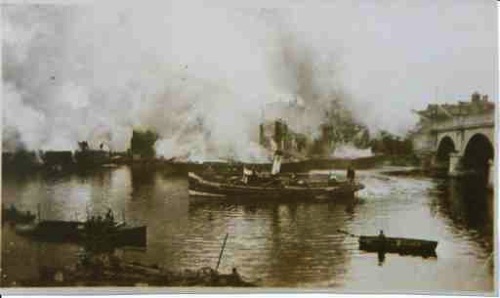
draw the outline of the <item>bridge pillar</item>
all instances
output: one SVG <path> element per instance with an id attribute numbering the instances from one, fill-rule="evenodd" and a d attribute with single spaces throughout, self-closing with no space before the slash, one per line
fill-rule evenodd
<path id="1" fill-rule="evenodd" d="M 460 154 L 456 153 L 450 153 L 449 156 L 449 167 L 448 172 L 449 176 L 454 177 L 459 176 L 460 172 L 459 173 L 461 166 L 461 160 L 462 156 Z"/>
<path id="2" fill-rule="evenodd" d="M 420 167 L 425 170 L 429 170 L 432 169 L 436 162 L 435 159 L 434 153 L 430 152 L 431 153 L 420 153 L 418 156 L 419 161 L 420 159 Z"/>

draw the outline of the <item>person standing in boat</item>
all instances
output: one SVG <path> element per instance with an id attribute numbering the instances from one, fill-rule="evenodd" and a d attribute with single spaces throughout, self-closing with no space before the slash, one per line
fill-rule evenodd
<path id="1" fill-rule="evenodd" d="M 355 177 L 355 171 L 351 165 L 349 167 L 348 165 L 347 172 L 347 177 L 348 181 L 352 183 L 353 181 L 354 183 Z"/>
<path id="2" fill-rule="evenodd" d="M 386 237 L 383 231 L 384 230 L 380 230 L 378 237 L 379 243 L 379 248 L 381 251 L 385 251 Z"/>
<path id="3" fill-rule="evenodd" d="M 379 233 L 379 237 L 378 235 L 379 239 L 380 240 L 385 240 L 386 238 L 384 233 L 383 230 L 380 230 Z"/>
<path id="4" fill-rule="evenodd" d="M 112 210 L 109 207 L 105 217 L 106 224 L 110 226 L 114 226 L 114 218 Z"/>

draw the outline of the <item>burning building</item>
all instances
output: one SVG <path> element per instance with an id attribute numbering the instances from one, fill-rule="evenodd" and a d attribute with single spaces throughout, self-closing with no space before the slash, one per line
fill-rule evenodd
<path id="1" fill-rule="evenodd" d="M 308 138 L 303 134 L 293 132 L 285 121 L 279 118 L 278 120 L 266 122 L 260 124 L 260 131 L 259 138 L 261 146 L 271 151 L 279 150 L 283 152 L 287 155 L 298 157 L 306 154 L 308 146 Z"/>
<path id="2" fill-rule="evenodd" d="M 301 159 L 306 158 L 310 140 L 307 136 L 309 134 L 296 132 L 305 130 L 307 121 L 305 121 L 306 111 L 305 107 L 296 101 L 286 102 L 275 102 L 267 105 L 262 113 L 261 122 L 259 132 L 259 144 L 263 147 L 270 151 L 281 150 L 286 158 L 292 157 L 296 159 Z"/>
<path id="3" fill-rule="evenodd" d="M 369 133 L 367 128 L 359 124 L 354 121 L 351 114 L 337 102 L 332 102 L 332 106 L 324 113 L 322 117 L 317 117 L 303 105 L 294 100 L 289 102 L 277 102 L 267 105 L 265 111 L 262 115 L 262 121 L 260 127 L 260 145 L 270 150 L 280 150 L 284 152 L 285 156 L 289 155 L 301 158 L 330 158 L 339 145 L 351 144 L 354 147 L 365 148 L 369 147 Z"/>

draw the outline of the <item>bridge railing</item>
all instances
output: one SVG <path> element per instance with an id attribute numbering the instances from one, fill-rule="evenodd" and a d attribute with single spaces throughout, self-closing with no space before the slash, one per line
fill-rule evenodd
<path id="1" fill-rule="evenodd" d="M 494 113 L 487 113 L 489 114 L 469 115 L 458 116 L 448 120 L 432 123 L 432 130 L 436 131 L 440 131 L 469 128 L 490 126 L 494 125 Z"/>

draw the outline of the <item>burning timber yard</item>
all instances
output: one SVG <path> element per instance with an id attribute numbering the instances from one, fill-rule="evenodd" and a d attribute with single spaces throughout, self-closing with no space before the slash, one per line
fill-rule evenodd
<path id="1" fill-rule="evenodd" d="M 468 53 L 452 65 L 466 73 L 474 67 L 474 77 L 443 67 L 427 65 L 424 72 L 441 75 L 431 78 L 412 68 L 419 59 L 433 59 L 435 65 L 446 58 L 423 52 L 421 42 L 432 42 L 437 51 L 447 45 L 437 42 L 450 33 L 447 28 L 432 29 L 436 37 L 420 36 L 392 47 L 378 59 L 366 59 L 353 48 L 350 55 L 338 53 L 338 48 L 347 49 L 324 35 L 343 37 L 341 45 L 363 45 L 381 53 L 388 50 L 364 29 L 355 37 L 339 29 L 324 30 L 311 20 L 316 18 L 335 23 L 313 4 L 310 9 L 245 7 L 205 10 L 199 15 L 193 7 L 173 1 L 165 10 L 142 6 L 129 8 L 110 6 L 4 5 L 3 89 L 1 286 L 10 289 L 52 287 L 204 287 L 326 289 L 340 293 L 454 293 L 491 294 L 497 291 L 495 217 L 495 90 L 488 58 L 481 64 L 484 53 Z M 203 39 L 186 19 L 188 15 L 225 38 Z M 371 15 L 410 29 L 411 21 L 385 14 L 382 6 L 374 5 Z M 354 19 L 364 20 L 362 7 L 338 7 Z M 411 73 L 427 91 L 414 91 L 405 77 Z M 381 63 L 395 75 L 390 80 L 375 70 Z M 147 37 L 160 28 L 165 31 L 165 40 Z M 450 11 L 450 22 L 458 22 L 459 12 Z M 404 5 L 396 8 L 402 15 L 408 12 Z M 398 71 L 406 65 L 405 76 Z M 394 39 L 400 30 L 393 27 Z M 465 63 L 474 57 L 475 65 Z M 455 75 L 457 80 L 442 78 Z"/>

